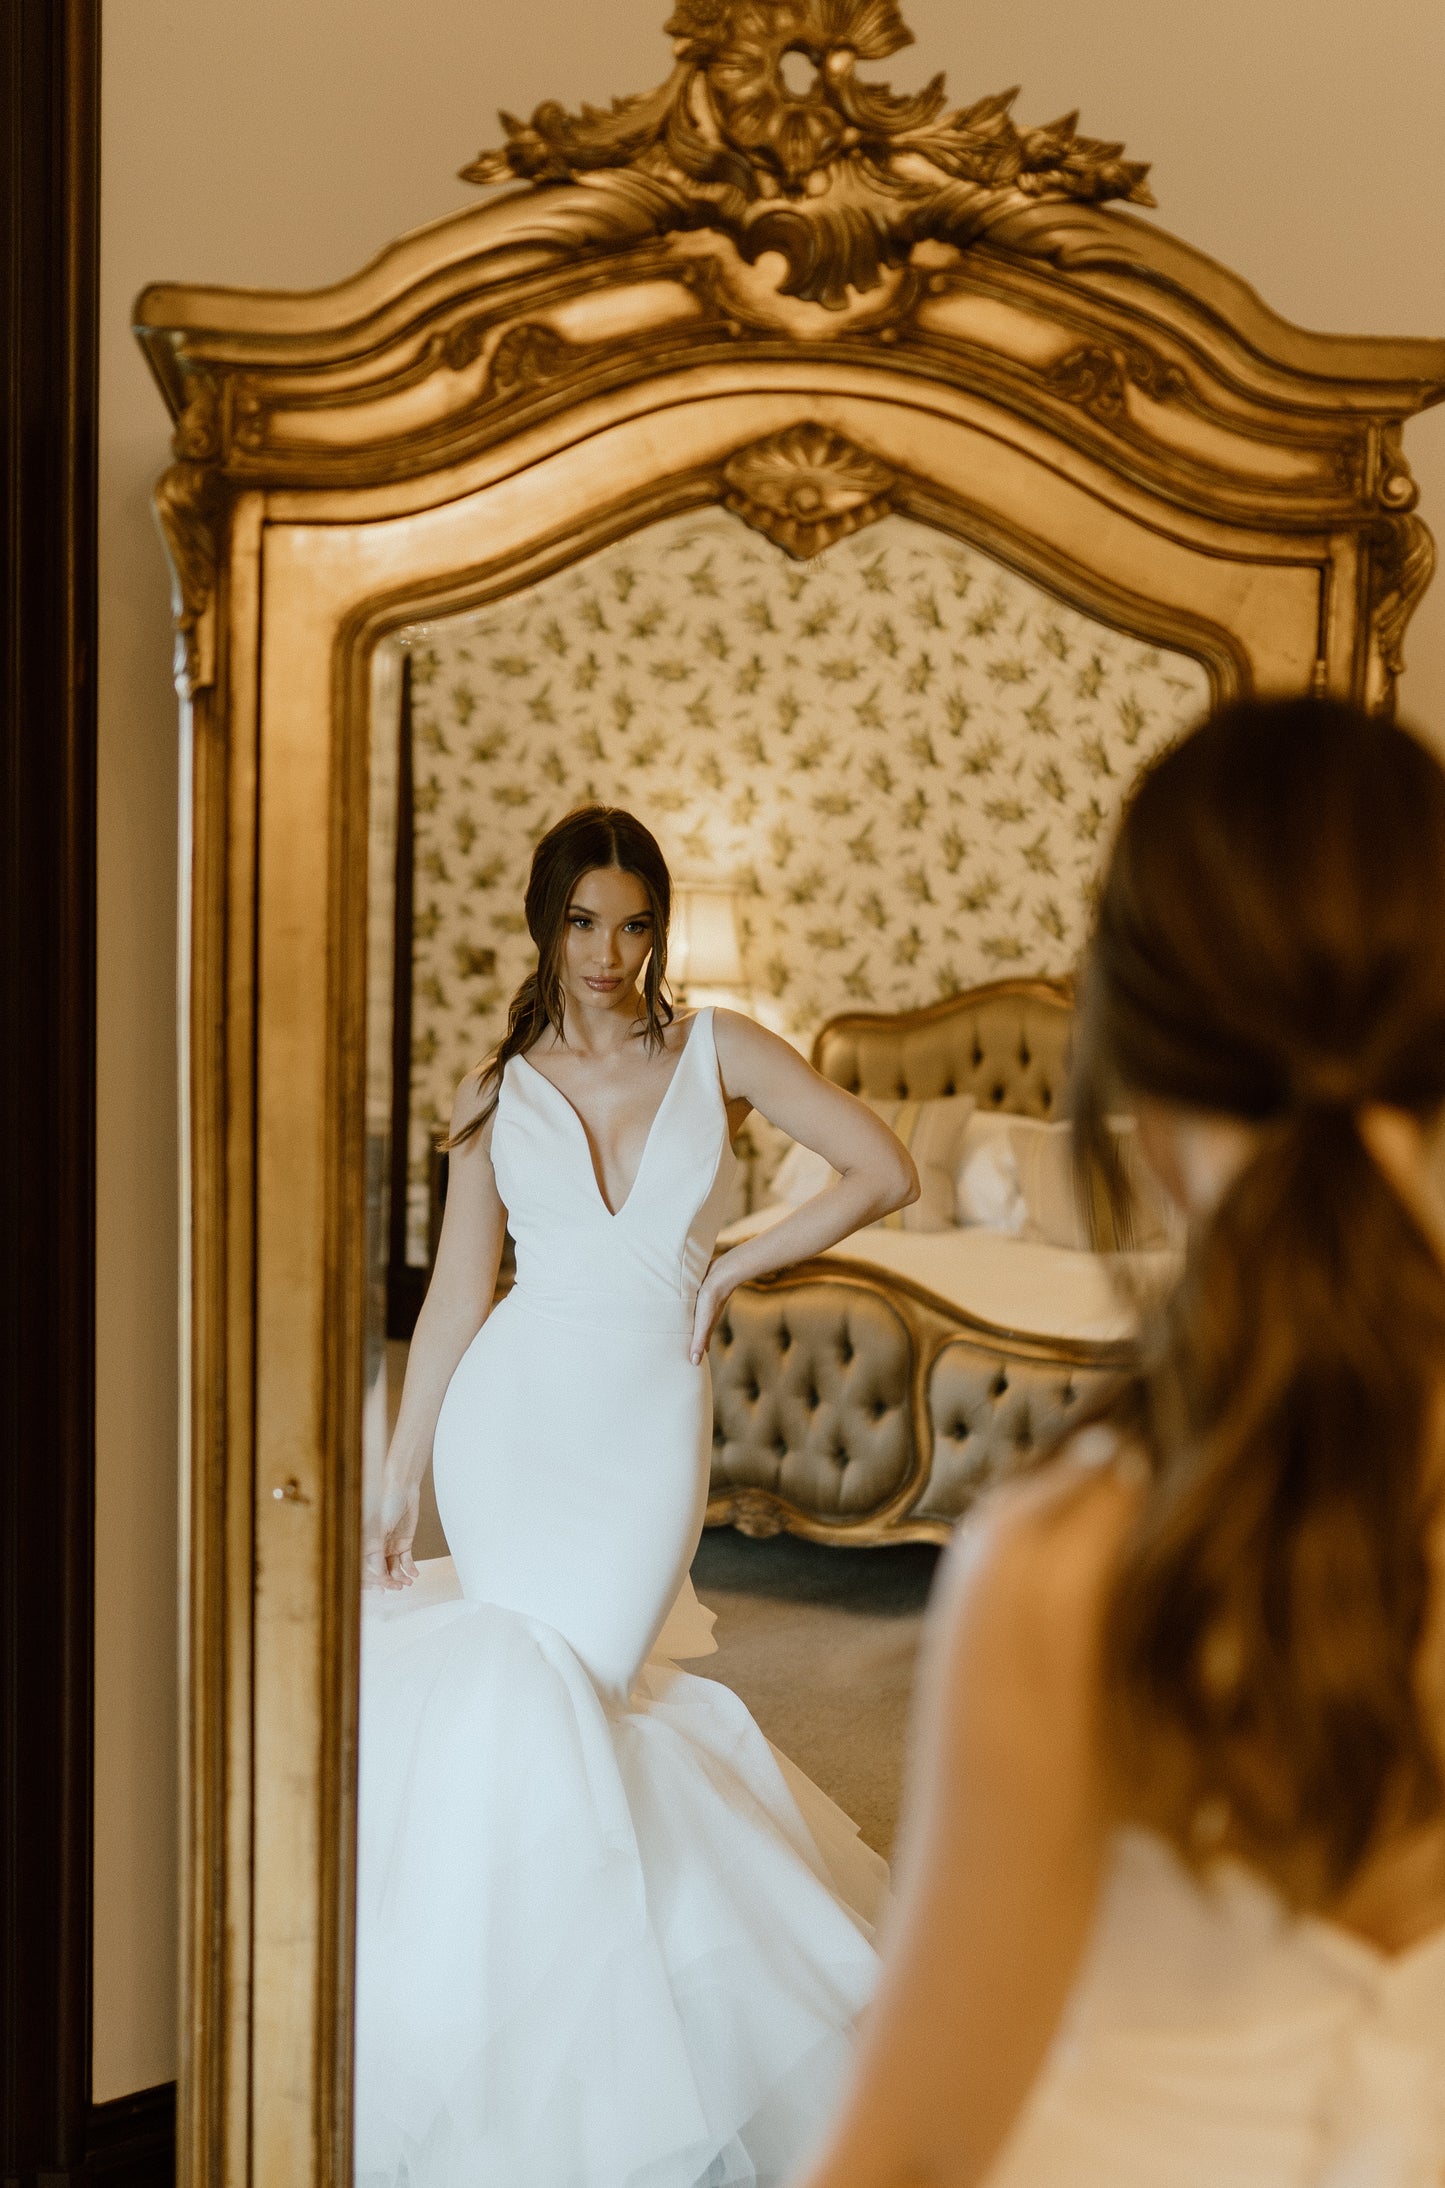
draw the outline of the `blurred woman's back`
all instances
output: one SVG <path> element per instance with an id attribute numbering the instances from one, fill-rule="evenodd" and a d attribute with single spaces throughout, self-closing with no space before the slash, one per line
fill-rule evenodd
<path id="1" fill-rule="evenodd" d="M 1146 1154 L 1191 1221 L 1184 1277 L 1146 1334 L 1139 1371 L 1035 1478 L 1001 1494 L 958 1549 L 937 1647 L 904 1905 L 851 2106 L 813 2188 L 919 2179 L 1038 2188 L 1441 2188 L 1445 2160 L 1445 1218 L 1427 1181 L 1426 1142 L 1445 1105 L 1445 774 L 1416 739 L 1329 702 L 1282 701 L 1227 709 L 1153 766 L 1129 805 L 1108 872 L 1081 1000 L 1075 1079 L 1079 1151 L 1123 1198 L 1106 1115 L 1132 1106 Z"/>

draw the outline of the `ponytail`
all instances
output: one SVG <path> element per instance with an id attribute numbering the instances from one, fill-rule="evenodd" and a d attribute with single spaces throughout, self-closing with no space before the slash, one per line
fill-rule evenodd
<path id="1" fill-rule="evenodd" d="M 476 1114 L 455 1132 L 440 1136 L 435 1143 L 440 1152 L 449 1152 L 477 1136 L 496 1107 L 505 1066 L 512 1055 L 525 1054 L 553 1021 L 542 998 L 539 971 L 529 973 L 515 992 L 509 1006 L 506 1030 L 494 1053 L 475 1068 L 483 1100 Z M 560 1030 L 561 1016 L 556 1021 Z"/>
<path id="2" fill-rule="evenodd" d="M 1442 1812 L 1445 1752 L 1421 1685 L 1422 1654 L 1441 1577 L 1429 1538 L 1440 1513 L 1445 1379 L 1445 1263 L 1414 1196 L 1371 1152 L 1371 1115 L 1399 1111 L 1423 1132 L 1445 1102 L 1445 772 L 1415 738 L 1333 701 L 1246 703 L 1224 710 L 1147 770 L 1121 821 L 1081 991 L 1073 1096 L 1079 1163 L 1116 1206 L 1128 1192 L 1105 1125 L 1108 1111 L 1138 1099 L 1239 1123 L 1243 1161 L 1212 1207 L 1196 1211 L 1180 1284 L 1142 1332 L 1139 1371 L 1100 1406 L 1148 1462 L 1148 1486 L 1113 1588 L 1105 1626 L 1105 1715 L 1127 1795 L 1194 1860 L 1227 1846 L 1260 1866 L 1299 1904 L 1321 1904 L 1341 1892 L 1383 1835 Z"/>
<path id="3" fill-rule="evenodd" d="M 1432 1596 L 1428 1533 L 1436 1498 L 1436 1427 L 1445 1349 L 1445 1266 L 1362 1140 L 1357 1116 L 1344 1108 L 1310 1108 L 1261 1132 L 1259 1147 L 1192 1241 L 1182 1282 L 1166 1309 L 1132 1402 L 1153 1459 L 1153 1482 L 1113 1595 L 1105 1641 L 1115 1735 L 1130 1779 L 1144 1778 L 1163 1729 L 1169 1825 L 1187 1852 L 1204 1853 L 1220 1832 L 1307 1901 L 1335 1895 L 1358 1869 L 1387 1821 L 1404 1825 L 1438 1811 L 1443 1795 L 1439 1747 L 1423 1715 L 1416 1674 Z"/>

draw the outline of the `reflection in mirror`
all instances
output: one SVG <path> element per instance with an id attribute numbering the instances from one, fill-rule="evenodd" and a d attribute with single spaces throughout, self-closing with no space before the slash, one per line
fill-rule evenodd
<path id="1" fill-rule="evenodd" d="M 805 1047 L 835 1013 L 906 1011 L 1008 973 L 1067 974 L 1084 938 L 1090 884 L 1123 786 L 1147 757 L 1208 704 L 1208 676 L 1195 660 L 1118 634 L 978 551 L 896 514 L 803 564 L 721 511 L 668 520 L 478 614 L 410 631 L 414 854 L 404 1262 L 391 1270 L 394 1294 L 414 1296 L 436 1226 L 435 1142 L 459 1079 L 501 1036 L 508 1000 L 532 958 L 520 905 L 532 848 L 545 826 L 592 798 L 633 809 L 658 835 L 678 883 L 718 883 L 738 891 L 745 987 L 732 997 Z"/>
<path id="2" fill-rule="evenodd" d="M 1200 664 L 1102 625 L 976 549 L 894 514 L 801 564 L 726 512 L 672 518 L 477 612 L 412 627 L 378 650 L 373 682 L 367 1209 L 371 1283 L 364 1492 L 372 1579 L 363 1614 L 357 1982 L 357 2180 L 371 2184 L 496 2179 L 717 2183 L 786 2176 L 823 2127 L 876 1971 L 871 1929 L 897 1816 L 912 1655 L 935 1552 L 986 1478 L 1082 1398 L 1115 1358 L 1128 1322 L 1073 1195 L 1058 1122 L 1072 968 L 1108 829 L 1132 774 L 1208 701 Z M 506 1033 L 509 1004 L 538 962 L 522 899 L 564 816 L 593 804 L 625 808 L 655 839 L 672 878 L 678 1018 L 659 1047 L 607 1045 L 621 1021 L 576 985 L 570 1049 L 548 1032 L 493 1085 L 456 1095 Z M 629 836 L 617 874 L 593 837 L 557 901 L 564 993 L 651 916 L 652 869 Z M 719 1234 L 733 1277 L 710 1344 L 711 1388 L 689 1361 L 695 1288 Z M 448 1155 L 439 1144 L 498 1094 L 496 1113 Z M 894 1134 L 909 1148 L 921 1189 L 906 1201 Z"/>

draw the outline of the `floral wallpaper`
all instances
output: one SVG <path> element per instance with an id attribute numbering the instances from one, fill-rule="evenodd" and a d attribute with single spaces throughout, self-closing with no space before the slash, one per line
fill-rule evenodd
<path id="1" fill-rule="evenodd" d="M 744 953 L 759 1016 L 799 1038 L 844 1009 L 902 1010 L 1006 973 L 1066 971 L 1085 937 L 1090 891 L 1123 790 L 1142 763 L 1209 703 L 1202 664 L 1113 632 L 981 553 L 895 515 L 800 564 L 722 510 L 667 520 L 485 612 L 411 631 L 416 813 L 411 1255 L 424 1261 L 427 1147 L 460 1078 L 499 1037 L 509 996 L 532 961 L 520 905 L 533 843 L 567 809 L 594 800 L 629 806 L 656 832 L 677 878 L 733 882 L 742 892 Z"/>

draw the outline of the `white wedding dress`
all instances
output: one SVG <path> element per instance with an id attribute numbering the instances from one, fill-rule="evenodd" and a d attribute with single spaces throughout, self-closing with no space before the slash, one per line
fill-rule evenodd
<path id="1" fill-rule="evenodd" d="M 887 1872 L 835 1805 L 769 1746 L 736 1696 L 670 1660 L 709 1647 L 686 1578 L 703 1522 L 711 1449 L 709 1373 L 688 1360 L 694 1298 L 717 1235 L 732 1163 L 709 1010 L 695 1015 L 624 1206 L 606 1209 L 580 1118 L 556 1086 L 520 1057 L 504 1069 L 491 1156 L 517 1249 L 517 1283 L 478 1332 L 449 1385 L 434 1441 L 435 1488 L 453 1559 L 431 1562 L 406 1594 L 370 1598 L 363 1622 L 359 1796 L 356 2027 L 356 2176 L 363 2188 L 698 2188 L 782 2182 L 798 2168 L 837 2103 L 855 2024 L 877 1976 L 872 1931 Z"/>
<path id="2" fill-rule="evenodd" d="M 1332 1922 L 1293 1916 L 1260 1877 L 1232 1862 L 1199 1881 L 1160 1837 L 1133 1828 L 1119 1833 L 1094 1932 L 1056 2040 L 986 2188 L 1441 2188 L 1445 2181 L 1445 1930 L 1394 1956 L 1382 1952 Z"/>

